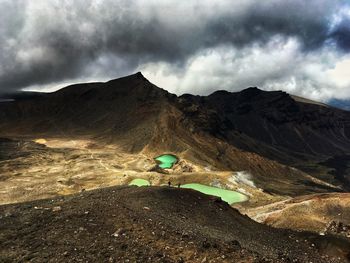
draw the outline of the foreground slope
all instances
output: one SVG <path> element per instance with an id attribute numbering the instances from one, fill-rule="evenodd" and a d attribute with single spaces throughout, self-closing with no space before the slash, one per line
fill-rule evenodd
<path id="1" fill-rule="evenodd" d="M 59 262 L 77 261 L 100 262 L 246 262 L 349 262 L 350 245 L 348 241 L 330 236 L 322 237 L 308 233 L 275 229 L 259 224 L 244 216 L 224 202 L 191 190 L 165 187 L 114 187 L 80 193 L 75 195 L 26 203 L 0 206 L 0 262 L 24 261 L 39 262 L 46 261 Z"/>

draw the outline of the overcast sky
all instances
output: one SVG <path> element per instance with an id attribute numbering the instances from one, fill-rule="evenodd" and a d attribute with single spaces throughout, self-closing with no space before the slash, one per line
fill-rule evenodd
<path id="1" fill-rule="evenodd" d="M 317 100 L 326 101 L 332 98 L 350 98 L 350 0 L 210 0 L 190 1 L 168 0 L 76 0 L 72 1 L 54 0 L 0 0 L 0 93 L 22 90 L 55 90 L 71 83 L 90 81 L 104 81 L 140 71 L 152 82 L 165 89 L 178 94 L 188 93 L 206 95 L 218 89 L 237 91 L 250 86 L 256 86 L 268 90 L 284 90 L 291 93 Z"/>

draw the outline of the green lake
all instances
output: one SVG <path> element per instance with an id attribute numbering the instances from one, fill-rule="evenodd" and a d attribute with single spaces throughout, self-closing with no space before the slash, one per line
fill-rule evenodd
<path id="1" fill-rule="evenodd" d="M 161 155 L 155 158 L 155 160 L 159 163 L 158 166 L 163 169 L 168 169 L 172 168 L 174 164 L 178 161 L 178 159 L 175 155 L 169 154 L 163 154 L 165 155 Z"/>
<path id="2" fill-rule="evenodd" d="M 191 184 L 187 184 L 181 185 L 181 188 L 192 189 L 200 192 L 205 194 L 219 197 L 224 201 L 231 205 L 231 204 L 245 201 L 249 198 L 247 196 L 241 193 L 235 191 L 223 189 L 215 187 L 200 184 L 196 183 L 189 183 Z M 142 179 L 133 179 L 129 184 L 129 185 L 142 186 L 150 186 L 150 182 L 148 180 Z"/>
<path id="3" fill-rule="evenodd" d="M 247 196 L 238 192 L 209 186 L 195 183 L 189 183 L 191 184 L 186 184 L 181 186 L 181 188 L 183 188 L 192 189 L 200 192 L 205 194 L 219 197 L 224 201 L 230 204 L 246 201 L 248 199 Z"/>
<path id="4" fill-rule="evenodd" d="M 129 184 L 129 185 L 142 186 L 150 186 L 150 182 L 148 180 L 142 179 L 133 179 Z"/>

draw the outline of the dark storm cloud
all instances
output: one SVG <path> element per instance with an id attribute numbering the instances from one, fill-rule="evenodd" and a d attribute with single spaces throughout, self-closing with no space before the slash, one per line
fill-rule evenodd
<path id="1" fill-rule="evenodd" d="M 256 1 L 250 0 L 234 1 L 218 1 L 219 5 L 214 5 L 208 1 L 193 2 L 184 6 L 176 1 L 165 1 L 161 4 L 156 1 L 49 1 L 0 0 L 0 9 L 2 16 L 0 20 L 0 92 L 7 92 L 17 90 L 32 85 L 48 84 L 85 76 L 95 72 L 107 76 L 115 76 L 130 72 L 142 64 L 152 62 L 164 62 L 181 67 L 187 59 L 203 49 L 212 48 L 222 45 L 228 45 L 237 48 L 243 48 L 257 43 L 266 44 L 273 36 L 296 37 L 301 41 L 304 52 L 314 51 L 332 41 L 343 51 L 349 51 L 349 20 L 342 19 L 330 27 L 333 18 L 347 5 L 345 1 L 323 0 L 302 1 L 298 0 L 276 0 Z"/>
<path id="2" fill-rule="evenodd" d="M 338 25 L 337 25 L 336 29 L 332 32 L 331 37 L 336 43 L 343 51 L 348 52 L 350 51 L 350 19 L 345 19 Z"/>
<path id="3" fill-rule="evenodd" d="M 266 43 L 273 35 L 295 36 L 301 39 L 305 49 L 315 49 L 323 45 L 328 36 L 327 20 L 318 20 L 302 21 L 300 15 L 296 14 L 290 14 L 286 17 L 282 17 L 286 14 L 281 10 L 269 9 L 265 11 L 258 9 L 253 9 L 250 13 L 240 19 L 229 17 L 214 20 L 205 31 L 214 41 L 207 41 L 212 45 L 218 43 L 229 43 L 239 47 L 243 47 L 252 42 L 259 42 Z"/>

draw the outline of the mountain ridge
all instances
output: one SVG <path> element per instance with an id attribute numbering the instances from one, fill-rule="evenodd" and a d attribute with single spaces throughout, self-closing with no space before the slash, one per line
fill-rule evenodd
<path id="1" fill-rule="evenodd" d="M 55 92 L 27 100 L 0 103 L 0 133 L 1 137 L 30 135 L 35 136 L 89 136 L 103 143 L 112 143 L 118 145 L 128 152 L 152 155 L 164 152 L 183 153 L 190 161 L 204 165 L 212 165 L 218 169 L 243 170 L 251 172 L 258 185 L 269 191 L 287 194 L 295 195 L 296 187 L 290 189 L 290 185 L 303 184 L 303 193 L 346 190 L 350 189 L 349 170 L 342 168 L 342 174 L 332 172 L 335 168 L 327 165 L 327 160 L 340 156 L 350 154 L 350 112 L 297 101 L 284 91 L 263 91 L 257 88 L 249 88 L 240 92 L 217 91 L 207 96 L 196 96 L 188 94 L 177 96 L 166 91 L 150 82 L 139 72 L 128 76 L 104 82 L 71 85 Z M 274 179 L 288 188 L 273 186 Z M 308 179 L 308 174 L 315 177 L 315 181 Z"/>

